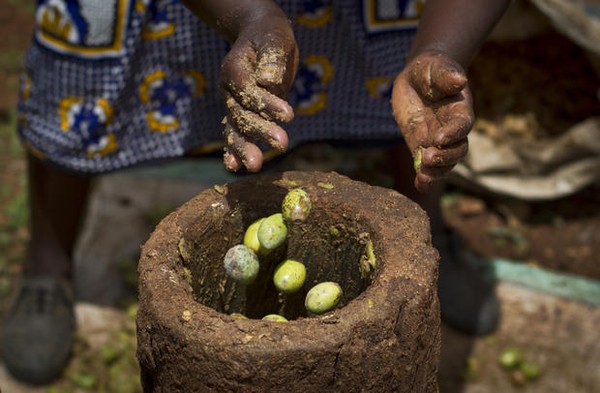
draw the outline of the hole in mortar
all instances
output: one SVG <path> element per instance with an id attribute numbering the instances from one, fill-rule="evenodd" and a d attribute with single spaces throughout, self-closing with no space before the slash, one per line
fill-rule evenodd
<path id="1" fill-rule="evenodd" d="M 224 314 L 240 313 L 251 319 L 260 319 L 268 314 L 279 314 L 291 320 L 309 316 L 304 305 L 305 296 L 310 288 L 320 282 L 329 281 L 337 282 L 342 288 L 343 295 L 337 308 L 342 307 L 361 293 L 370 285 L 377 271 L 369 265 L 369 242 L 376 257 L 378 246 L 376 235 L 356 211 L 346 211 L 344 206 L 328 206 L 326 200 L 321 198 L 318 203 L 314 203 L 308 219 L 301 223 L 288 223 L 288 234 L 285 244 L 265 256 L 260 256 L 260 269 L 257 279 L 251 284 L 246 286 L 238 284 L 226 275 L 223 265 L 223 258 L 229 248 L 243 242 L 244 233 L 248 226 L 256 220 L 281 211 L 281 202 L 287 190 L 277 189 L 263 197 L 257 199 L 244 195 L 244 199 L 228 198 L 230 206 L 215 204 L 211 214 L 204 215 L 184 231 L 179 244 L 180 254 L 193 290 L 195 300 Z M 292 259 L 302 262 L 306 267 L 306 282 L 298 292 L 291 294 L 280 294 L 272 281 L 275 267 L 285 259 Z"/>

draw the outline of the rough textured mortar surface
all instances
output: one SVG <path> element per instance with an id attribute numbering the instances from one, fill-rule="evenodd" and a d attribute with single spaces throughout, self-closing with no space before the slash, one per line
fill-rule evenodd
<path id="1" fill-rule="evenodd" d="M 143 247 L 139 265 L 140 281 L 140 307 L 138 315 L 138 353 L 145 392 L 188 392 L 192 391 L 251 392 L 286 390 L 291 392 L 328 391 L 428 392 L 437 390 L 437 371 L 440 352 L 440 317 L 436 291 L 438 254 L 432 246 L 427 216 L 416 204 L 393 190 L 369 186 L 334 173 L 308 172 L 286 172 L 258 176 L 206 190 L 180 207 L 161 222 Z M 283 305 L 292 319 L 285 324 L 258 320 L 266 304 L 278 305 L 261 283 L 243 288 L 223 278 L 221 256 L 234 244 L 241 242 L 246 227 L 260 217 L 278 211 L 286 191 L 300 186 L 310 194 L 313 205 L 310 218 L 300 226 L 291 228 L 288 242 L 276 258 L 300 258 L 307 264 L 308 282 L 327 277 L 345 286 L 344 297 L 336 310 L 318 317 L 310 317 L 295 309 L 294 299 Z M 227 314 L 240 311 L 251 319 L 240 319 Z M 370 258 L 364 255 L 368 243 Z"/>

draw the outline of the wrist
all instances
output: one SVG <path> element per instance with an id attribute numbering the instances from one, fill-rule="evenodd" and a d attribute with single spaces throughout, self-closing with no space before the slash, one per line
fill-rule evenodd
<path id="1" fill-rule="evenodd" d="M 240 11 L 238 20 L 235 27 L 232 31 L 229 39 L 234 40 L 244 35 L 256 36 L 256 32 L 266 31 L 266 34 L 280 37 L 287 36 L 293 36 L 292 24 L 290 19 L 278 5 L 274 1 L 266 0 L 264 1 L 252 1 L 252 5 Z"/>
<path id="2" fill-rule="evenodd" d="M 437 64 L 443 63 L 447 66 L 451 64 L 457 71 L 464 72 L 465 68 L 458 59 L 443 49 L 434 47 L 426 47 L 410 51 L 405 69 L 409 68 L 413 64 L 419 68 L 421 62 L 430 62 L 433 60 Z"/>
<path id="3" fill-rule="evenodd" d="M 291 24 L 289 19 L 275 1 L 270 0 L 183 0 L 181 2 L 197 16 L 226 38 L 229 42 L 233 42 L 246 31 L 250 29 L 254 26 L 254 30 L 266 24 L 270 26 L 276 23 L 284 28 L 287 26 L 291 31 Z"/>

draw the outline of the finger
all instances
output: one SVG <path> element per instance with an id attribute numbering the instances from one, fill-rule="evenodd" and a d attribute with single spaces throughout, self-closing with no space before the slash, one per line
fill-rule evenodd
<path id="1" fill-rule="evenodd" d="M 463 69 L 459 64 L 442 54 L 423 54 L 413 61 L 409 75 L 410 81 L 420 95 L 429 101 L 435 102 L 447 97 L 455 95 L 461 92 L 467 85 L 467 78 Z"/>
<path id="2" fill-rule="evenodd" d="M 416 175 L 414 184 L 416 189 L 420 192 L 422 193 L 426 193 L 432 186 L 434 182 L 434 180 L 428 176 L 418 172 Z"/>
<path id="3" fill-rule="evenodd" d="M 457 94 L 466 86 L 468 81 L 464 71 L 457 63 L 444 63 L 432 71 L 432 79 L 433 91 L 436 92 L 445 97 Z"/>
<path id="4" fill-rule="evenodd" d="M 436 168 L 429 168 L 422 166 L 415 176 L 415 188 L 420 192 L 427 192 L 432 188 L 433 184 L 439 181 L 445 177 L 453 168 L 453 166 L 444 167 Z"/>
<path id="5" fill-rule="evenodd" d="M 285 57 L 285 53 L 281 48 L 275 47 L 269 47 L 258 53 L 257 72 L 257 81 L 259 85 L 266 87 L 274 87 L 282 84 L 283 82 L 287 66 L 287 62 Z"/>
<path id="6" fill-rule="evenodd" d="M 285 122 L 289 122 L 293 119 L 294 115 L 292 107 L 283 99 L 263 88 L 257 85 L 256 66 L 256 55 L 248 42 L 248 47 L 244 49 L 233 50 L 228 53 L 223 62 L 221 70 L 221 86 L 223 90 L 233 95 L 238 102 L 247 109 L 258 114 L 267 119 L 274 119 Z"/>
<path id="7" fill-rule="evenodd" d="M 280 152 L 285 152 L 288 147 L 288 135 L 282 128 L 275 123 L 267 120 L 256 114 L 243 108 L 233 97 L 229 96 L 226 100 L 226 105 L 229 111 L 228 122 L 234 126 L 238 131 L 249 139 L 255 141 L 263 141 L 276 150 Z"/>
<path id="8" fill-rule="evenodd" d="M 233 164 L 230 168 L 234 169 L 236 164 L 239 170 L 239 163 L 246 167 L 249 172 L 258 172 L 262 168 L 263 158 L 261 150 L 253 143 L 244 136 L 239 133 L 228 121 L 226 121 L 224 133 L 226 144 L 226 165 Z"/>
<path id="9" fill-rule="evenodd" d="M 243 165 L 241 158 L 235 154 L 236 153 L 230 151 L 226 146 L 224 149 L 223 161 L 226 169 L 231 172 L 237 172 Z"/>
<path id="10" fill-rule="evenodd" d="M 432 139 L 432 144 L 440 148 L 448 148 L 464 141 L 470 132 L 473 126 L 473 119 L 460 116 L 452 120 L 452 123 L 442 126 L 435 134 Z"/>
<path id="11" fill-rule="evenodd" d="M 257 77 L 257 84 L 279 97 L 285 97 L 289 91 L 296 74 L 299 60 L 298 50 L 294 43 L 292 48 L 287 51 L 281 48 L 268 48 L 267 50 L 259 52 L 258 56 Z"/>
<path id="12" fill-rule="evenodd" d="M 441 180 L 444 177 L 454 168 L 454 165 L 439 167 L 432 167 L 425 165 L 421 166 L 419 174 L 432 180 L 433 181 Z"/>
<path id="13" fill-rule="evenodd" d="M 457 102 L 443 105 L 437 112 L 438 121 L 442 124 L 434 134 L 432 138 L 432 144 L 439 147 L 443 147 L 455 144 L 467 137 L 474 124 L 475 118 L 472 106 L 467 102 Z"/>
<path id="14" fill-rule="evenodd" d="M 432 147 L 425 148 L 421 150 L 421 166 L 432 167 L 440 167 L 453 166 L 466 156 L 468 152 L 468 143 L 466 138 L 458 143 L 443 149 Z"/>

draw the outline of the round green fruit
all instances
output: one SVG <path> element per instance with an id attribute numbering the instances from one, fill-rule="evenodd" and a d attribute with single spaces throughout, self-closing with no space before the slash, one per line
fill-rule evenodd
<path id="1" fill-rule="evenodd" d="M 247 285 L 252 283 L 256 278 L 259 271 L 259 260 L 255 252 L 250 248 L 242 244 L 238 244 L 238 245 L 231 247 L 227 252 L 224 258 L 224 267 L 228 276 L 239 283 Z"/>
<path id="2" fill-rule="evenodd" d="M 523 374 L 527 380 L 535 380 L 539 378 L 541 376 L 542 372 L 541 368 L 538 364 L 531 361 L 526 360 L 520 365 L 519 369 Z"/>
<path id="3" fill-rule="evenodd" d="M 257 234 L 261 223 L 263 222 L 265 218 L 260 218 L 248 226 L 244 235 L 243 244 L 252 249 L 254 252 L 259 253 L 261 249 Z"/>
<path id="4" fill-rule="evenodd" d="M 525 359 L 525 355 L 521 349 L 513 347 L 509 347 L 502 351 L 499 356 L 498 361 L 501 366 L 506 369 L 514 369 L 520 366 Z"/>
<path id="5" fill-rule="evenodd" d="M 287 236 L 287 227 L 282 215 L 282 213 L 276 213 L 265 218 L 260 225 L 257 232 L 257 237 L 261 247 L 269 251 L 273 250 L 283 244 Z"/>
<path id="6" fill-rule="evenodd" d="M 273 277 L 274 284 L 280 292 L 289 294 L 297 292 L 304 284 L 306 276 L 306 269 L 304 264 L 298 261 L 290 259 L 287 259 L 279 264 L 276 268 Z"/>
<path id="7" fill-rule="evenodd" d="M 309 215 L 311 208 L 311 201 L 307 192 L 300 188 L 296 188 L 289 191 L 284 198 L 282 205 L 282 212 L 284 220 L 288 221 L 304 221 Z"/>
<path id="8" fill-rule="evenodd" d="M 267 321 L 282 322 L 287 322 L 288 320 L 284 317 L 278 314 L 268 314 L 261 319 Z"/>
<path id="9" fill-rule="evenodd" d="M 322 282 L 311 288 L 308 292 L 305 299 L 305 307 L 310 313 L 317 314 L 322 314 L 335 308 L 341 299 L 342 295 L 342 290 L 339 284 L 332 282 Z"/>

